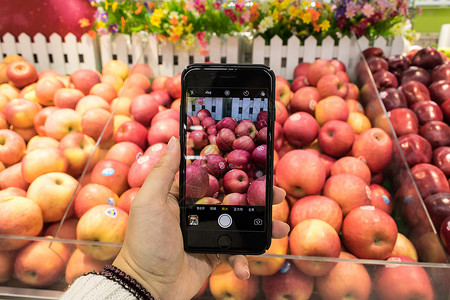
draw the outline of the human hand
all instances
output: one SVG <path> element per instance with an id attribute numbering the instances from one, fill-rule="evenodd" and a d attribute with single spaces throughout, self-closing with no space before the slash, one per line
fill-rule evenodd
<path id="1" fill-rule="evenodd" d="M 130 214 L 124 244 L 113 264 L 135 279 L 142 285 L 157 299 L 191 299 L 214 269 L 221 261 L 231 265 L 237 277 L 244 280 L 250 277 L 246 255 L 223 255 L 217 256 L 213 254 L 192 254 L 184 252 L 183 239 L 180 224 L 180 212 L 178 202 L 178 181 L 174 181 L 175 174 L 178 170 L 180 161 L 180 145 L 178 140 L 172 137 L 168 144 L 167 151 L 151 171 L 136 197 L 131 204 Z M 272 234 L 273 238 L 281 238 L 287 235 L 289 228 L 287 224 L 273 219 Z M 274 204 L 281 202 L 285 196 L 284 190 L 274 187 Z"/>

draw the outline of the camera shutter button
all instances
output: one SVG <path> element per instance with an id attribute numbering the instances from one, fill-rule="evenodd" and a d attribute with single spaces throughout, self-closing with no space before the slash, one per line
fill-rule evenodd
<path id="1" fill-rule="evenodd" d="M 223 214 L 218 217 L 218 222 L 219 226 L 223 228 L 227 228 L 231 226 L 232 222 L 232 217 L 228 214 Z"/>

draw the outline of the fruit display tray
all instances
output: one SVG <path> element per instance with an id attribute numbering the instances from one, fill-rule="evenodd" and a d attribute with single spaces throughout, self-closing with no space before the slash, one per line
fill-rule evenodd
<path id="1" fill-rule="evenodd" d="M 360 54 L 361 59 L 356 71 L 360 84 L 363 106 L 370 112 L 369 117 L 373 124 L 379 124 L 383 128 L 389 128 L 395 150 L 400 155 L 393 155 L 387 173 L 391 183 L 391 190 L 397 195 L 395 219 L 399 225 L 399 230 L 412 239 L 422 262 L 406 262 L 360 259 L 356 260 L 345 256 L 334 258 L 307 256 L 279 255 L 266 254 L 255 258 L 258 264 L 283 264 L 277 278 L 273 277 L 270 283 L 263 276 L 253 276 L 249 281 L 233 281 L 230 270 L 222 267 L 210 277 L 202 292 L 197 299 L 216 299 L 217 295 L 239 295 L 243 299 L 267 299 L 271 296 L 282 295 L 287 291 L 301 295 L 307 299 L 330 299 L 334 296 L 348 294 L 349 290 L 358 297 L 372 299 L 400 299 L 401 295 L 415 290 L 429 296 L 425 299 L 446 300 L 450 297 L 449 281 L 450 277 L 450 260 L 445 252 L 412 176 L 411 172 L 400 149 L 398 141 L 376 88 L 365 58 Z M 66 281 L 73 281 L 78 272 L 76 263 L 53 285 L 43 288 L 27 286 L 15 279 L 0 283 L 0 299 L 59 299 L 68 285 Z M 188 107 L 188 115 L 201 108 L 209 109 L 216 120 L 228 115 L 238 115 L 255 121 L 259 112 L 264 109 L 258 101 L 243 100 L 239 107 L 232 107 L 218 98 L 215 103 L 207 107 L 200 102 Z M 80 245 L 87 245 L 117 250 L 122 244 L 113 244 L 61 239 L 53 237 L 29 237 L 0 235 L 1 240 L 23 240 L 40 241 L 45 244 L 44 251 L 57 251 L 58 244 L 63 244 L 72 249 Z M 295 274 L 293 266 L 303 264 L 331 264 L 336 265 L 329 274 L 315 279 Z M 0 279 L 5 264 L 0 261 Z M 83 262 L 79 261 L 78 266 L 82 266 Z M 66 221 L 62 219 L 60 226 Z M 105 265 L 112 261 L 105 261 Z"/>

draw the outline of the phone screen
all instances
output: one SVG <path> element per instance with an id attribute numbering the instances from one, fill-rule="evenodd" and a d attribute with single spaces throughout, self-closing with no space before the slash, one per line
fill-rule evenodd
<path id="1" fill-rule="evenodd" d="M 273 173 L 273 128 L 273 108 L 270 102 L 272 90 L 270 85 L 255 84 L 248 80 L 243 80 L 250 72 L 244 77 L 245 71 L 236 70 L 236 77 L 228 72 L 226 76 L 221 77 L 221 72 L 193 72 L 191 76 L 198 79 L 190 80 L 188 75 L 184 87 L 182 106 L 182 131 L 184 143 L 184 162 L 180 173 L 183 183 L 180 187 L 183 212 L 181 221 L 188 241 L 192 242 L 188 248 L 195 248 L 201 244 L 204 250 L 218 248 L 224 250 L 248 250 L 251 240 L 245 241 L 245 236 L 253 233 L 252 237 L 257 239 L 257 232 L 263 240 L 271 229 L 271 209 Z M 206 246 L 206 242 L 199 243 L 194 241 L 210 239 L 210 247 Z M 204 76 L 209 80 L 201 80 Z"/>

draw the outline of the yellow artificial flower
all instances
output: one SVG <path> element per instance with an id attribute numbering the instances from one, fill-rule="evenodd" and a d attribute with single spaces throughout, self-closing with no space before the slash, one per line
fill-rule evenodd
<path id="1" fill-rule="evenodd" d="M 79 19 L 79 21 L 78 21 L 80 25 L 81 28 L 85 28 L 90 26 L 90 21 L 86 18 L 81 18 L 83 19 Z"/>
<path id="2" fill-rule="evenodd" d="M 272 12 L 272 18 L 275 24 L 276 23 L 279 21 L 279 11 L 277 9 L 273 9 L 275 10 Z"/>
<path id="3" fill-rule="evenodd" d="M 308 13 L 306 13 L 302 15 L 301 20 L 306 24 L 312 23 L 311 22 L 311 15 Z"/>
<path id="4" fill-rule="evenodd" d="M 289 6 L 288 12 L 290 16 L 295 17 L 297 12 L 296 13 L 297 8 L 295 6 L 291 6 L 290 8 Z"/>
<path id="5" fill-rule="evenodd" d="M 157 8 L 159 9 L 155 9 L 155 10 L 150 19 L 150 23 L 154 26 L 159 28 L 161 24 L 161 18 L 162 18 L 164 14 L 162 10 L 162 9 Z"/>
<path id="6" fill-rule="evenodd" d="M 184 30 L 182 25 L 178 25 L 173 28 L 173 33 L 176 35 L 180 36 L 183 32 L 183 30 Z"/>
<path id="7" fill-rule="evenodd" d="M 283 0 L 279 5 L 279 9 L 281 10 L 285 10 L 289 5 L 290 0 Z"/>
<path id="8" fill-rule="evenodd" d="M 302 1 L 302 6 L 306 8 L 311 6 L 312 2 L 310 1 Z"/>
<path id="9" fill-rule="evenodd" d="M 330 22 L 328 20 L 324 20 L 321 24 L 320 26 L 323 32 L 329 31 L 328 30 L 330 27 Z"/>
<path id="10" fill-rule="evenodd" d="M 105 0 L 104 4 L 105 2 L 105 9 L 107 12 L 109 5 L 109 4 L 107 0 Z"/>
<path id="11" fill-rule="evenodd" d="M 115 12 L 117 8 L 119 3 L 115 1 L 114 1 L 112 5 L 112 12 L 114 13 Z"/>
<path id="12" fill-rule="evenodd" d="M 191 33 L 193 29 L 193 24 L 192 23 L 188 25 L 185 29 L 186 32 Z"/>

